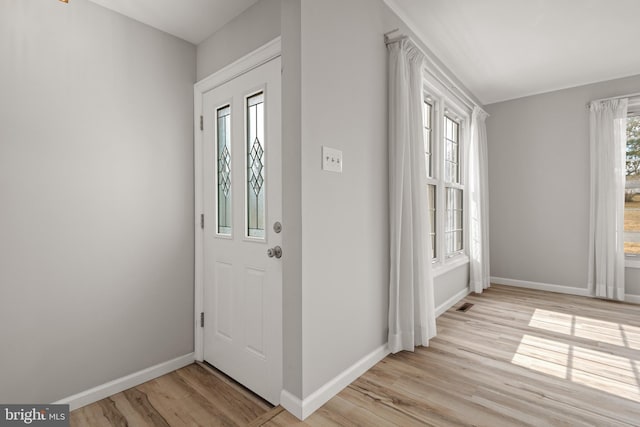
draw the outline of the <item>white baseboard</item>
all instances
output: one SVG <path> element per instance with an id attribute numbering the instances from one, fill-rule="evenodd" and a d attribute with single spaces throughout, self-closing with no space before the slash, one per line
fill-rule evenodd
<path id="1" fill-rule="evenodd" d="M 386 343 L 364 357 L 351 366 L 318 389 L 306 398 L 303 401 L 286 390 L 281 392 L 280 404 L 288 411 L 302 421 L 310 415 L 346 387 L 389 354 L 389 350 Z"/>
<path id="2" fill-rule="evenodd" d="M 543 283 L 495 277 L 490 278 L 491 283 L 531 289 L 574 295 L 583 296 L 592 296 L 587 288 L 580 288 L 563 286 Z"/>
<path id="3" fill-rule="evenodd" d="M 303 403 L 300 399 L 289 392 L 283 389 L 281 393 L 280 400 L 280 405 L 300 420 L 304 420 L 303 411 Z"/>
<path id="4" fill-rule="evenodd" d="M 386 344 L 372 352 L 338 375 L 307 397 L 303 401 L 286 390 L 281 391 L 280 405 L 296 417 L 301 420 L 305 419 L 333 397 L 363 374 L 377 363 L 383 359 L 390 353 Z M 465 288 L 440 305 L 436 309 L 436 317 L 439 316 L 470 293 L 470 288 Z"/>
<path id="5" fill-rule="evenodd" d="M 181 368 L 195 362 L 194 353 L 190 353 L 156 365 L 98 386 L 52 403 L 55 404 L 69 404 L 71 411 L 133 387 Z"/>
<path id="6" fill-rule="evenodd" d="M 471 293 L 470 288 L 465 288 L 447 300 L 436 308 L 436 317 L 438 317 L 465 297 Z"/>
<path id="7" fill-rule="evenodd" d="M 585 288 L 577 288 L 541 283 L 495 277 L 492 276 L 490 279 L 492 283 L 510 286 L 534 289 L 559 293 L 589 297 L 592 296 L 589 290 Z M 640 295 L 626 294 L 624 302 L 640 304 Z"/>
<path id="8" fill-rule="evenodd" d="M 625 294 L 625 300 L 624 302 L 634 303 L 636 304 L 640 304 L 640 295 Z"/>

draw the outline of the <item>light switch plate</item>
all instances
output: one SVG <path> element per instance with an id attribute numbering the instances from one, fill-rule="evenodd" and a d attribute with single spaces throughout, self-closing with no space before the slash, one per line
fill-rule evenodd
<path id="1" fill-rule="evenodd" d="M 328 147 L 324 146 L 322 148 L 322 170 L 342 173 L 343 161 L 342 152 L 343 151 Z"/>

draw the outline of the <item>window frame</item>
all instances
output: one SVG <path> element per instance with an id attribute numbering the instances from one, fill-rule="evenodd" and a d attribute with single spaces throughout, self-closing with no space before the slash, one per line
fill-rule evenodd
<path id="1" fill-rule="evenodd" d="M 446 221 L 443 237 L 445 241 L 445 249 L 444 254 L 446 258 L 451 258 L 461 254 L 465 254 L 468 246 L 466 239 L 468 233 L 467 220 L 466 221 L 467 208 L 466 175 L 465 171 L 466 165 L 465 159 L 466 151 L 464 145 L 468 138 L 465 132 L 465 125 L 470 121 L 465 119 L 461 113 L 453 106 L 446 105 L 442 120 L 444 129 L 444 125 L 445 117 L 458 124 L 458 139 L 457 143 L 458 147 L 457 166 L 457 182 L 451 182 L 443 178 L 445 195 L 443 208 L 445 212 L 445 222 L 447 213 L 446 194 L 449 189 L 453 189 L 462 191 L 462 195 L 461 199 L 462 205 L 462 229 L 460 230 L 462 234 L 462 249 L 449 252 L 446 249 L 446 237 L 447 233 L 452 231 L 446 229 Z M 446 170 L 446 160 L 443 154 L 442 162 L 443 170 Z M 443 135 L 442 142 L 444 151 L 446 151 L 446 145 L 445 136 Z"/>
<path id="2" fill-rule="evenodd" d="M 431 143 L 432 177 L 425 177 L 426 185 L 435 185 L 435 220 L 436 252 L 432 262 L 435 277 L 469 262 L 468 251 L 468 195 L 466 189 L 467 176 L 466 165 L 466 155 L 469 142 L 471 109 L 452 96 L 447 88 L 437 82 L 432 82 L 425 78 L 423 82 L 423 109 L 424 102 L 430 100 L 431 110 Z M 462 191 L 462 249 L 448 254 L 446 252 L 446 196 L 447 188 L 454 188 Z M 444 175 L 445 171 L 445 139 L 444 120 L 445 114 L 451 114 L 458 124 L 458 169 L 459 183 L 446 182 Z"/>
<path id="3" fill-rule="evenodd" d="M 430 111 L 431 115 L 431 126 L 429 134 L 430 138 L 430 155 L 431 161 L 430 176 L 426 177 L 427 186 L 434 185 L 435 222 L 435 230 L 431 230 L 431 234 L 435 235 L 435 252 L 432 257 L 433 264 L 439 261 L 438 257 L 441 252 L 439 245 L 439 236 L 443 235 L 439 231 L 439 225 L 441 222 L 440 215 L 438 215 L 438 208 L 441 204 L 438 188 L 440 173 L 439 155 L 440 151 L 439 144 L 433 142 L 439 141 L 439 127 L 435 123 L 435 118 L 440 116 L 438 113 L 440 104 L 437 98 L 424 91 L 423 96 L 422 108 L 427 102 L 431 107 Z M 425 117 L 423 109 L 423 119 Z M 423 122 L 423 130 L 425 127 Z M 427 188 L 427 196 L 428 194 L 428 186 Z M 430 234 L 429 239 L 432 239 Z M 429 210 L 431 213 L 431 206 Z"/>
<path id="4" fill-rule="evenodd" d="M 244 175 L 243 179 L 244 193 L 244 220 L 243 241 L 248 242 L 265 243 L 267 240 L 267 214 L 268 210 L 266 193 L 268 186 L 268 180 L 265 172 L 268 167 L 267 162 L 267 145 L 266 114 L 265 109 L 268 98 L 265 86 L 259 86 L 245 93 L 243 97 L 244 122 L 243 125 L 243 139 Z M 251 235 L 250 230 L 250 223 L 249 204 L 250 190 L 249 191 L 250 180 L 249 172 L 250 164 L 249 158 L 250 152 L 249 144 L 250 132 L 250 120 L 249 111 L 251 107 L 249 104 L 251 98 L 262 95 L 262 100 L 253 105 L 263 104 L 263 117 L 262 115 L 264 137 L 262 143 L 263 155 L 262 153 L 263 175 L 262 191 L 264 191 L 263 210 L 263 235 Z M 259 219 L 255 220 L 259 223 Z M 257 216 L 260 216 L 258 212 Z"/>
<path id="5" fill-rule="evenodd" d="M 633 117 L 640 117 L 640 97 L 630 98 L 629 101 L 627 116 L 627 120 Z M 624 255 L 626 268 L 640 268 L 640 254 L 629 253 L 625 252 Z M 625 144 L 625 153 L 626 151 L 626 142 Z M 626 153 L 625 155 L 625 162 L 626 160 Z"/>
<path id="6" fill-rule="evenodd" d="M 233 176 L 234 170 L 233 161 L 236 154 L 234 151 L 233 141 L 236 136 L 233 126 L 233 120 L 236 113 L 233 98 L 228 98 L 218 104 L 213 110 L 214 114 L 213 116 L 214 148 L 214 159 L 215 163 L 214 172 L 214 187 L 216 190 L 216 194 L 214 198 L 214 228 L 215 226 L 214 238 L 219 239 L 233 240 L 235 235 L 234 213 L 235 213 L 234 201 L 236 196 L 231 187 L 229 201 L 231 209 L 231 225 L 228 233 L 224 233 L 220 232 L 219 212 L 219 205 L 217 192 L 219 187 L 219 156 L 220 156 L 218 144 L 219 142 L 218 137 L 219 133 L 218 110 L 228 107 L 230 119 L 229 140 L 229 151 L 231 162 L 230 168 L 231 170 L 231 182 L 233 183 Z"/>
<path id="7" fill-rule="evenodd" d="M 225 205 L 229 211 L 229 216 L 226 227 L 221 225 L 220 186 L 220 177 L 221 173 L 220 166 L 220 118 L 228 117 L 228 123 L 225 122 L 225 131 L 228 131 L 228 141 L 225 141 L 225 145 L 229 154 L 230 183 L 233 177 L 232 134 L 232 102 L 222 104 L 214 109 L 215 113 L 214 135 L 215 141 L 215 145 L 214 149 L 216 165 L 215 166 L 215 179 L 214 177 L 216 191 L 215 202 L 216 209 L 215 214 L 215 235 L 229 238 L 233 238 L 233 194 L 230 186 L 228 199 Z M 228 108 L 228 113 L 221 117 L 219 112 Z M 230 126 L 227 130 L 226 126 Z"/>

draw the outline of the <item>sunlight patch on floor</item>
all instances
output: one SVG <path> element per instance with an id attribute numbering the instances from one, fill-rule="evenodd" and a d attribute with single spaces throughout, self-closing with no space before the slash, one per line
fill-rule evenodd
<path id="1" fill-rule="evenodd" d="M 640 353 L 633 350 L 640 350 L 640 328 L 633 326 L 545 310 L 536 309 L 529 323 L 530 327 L 535 328 L 532 333 L 523 335 L 516 352 L 512 358 L 512 363 L 535 371 L 574 382 L 592 388 L 635 401 L 640 403 Z M 535 329 L 539 329 L 578 338 L 590 340 L 592 345 L 603 349 L 589 348 L 559 339 L 545 338 L 535 335 Z"/>
<path id="2" fill-rule="evenodd" d="M 581 316 L 577 316 L 540 309 L 535 309 L 528 326 L 553 332 L 591 340 L 623 347 L 635 350 L 640 350 L 640 327 L 629 325 L 615 323 Z"/>
<path id="3" fill-rule="evenodd" d="M 517 365 L 560 378 L 568 378 L 568 373 L 569 345 L 541 338 L 528 335 L 524 335 L 516 352 L 512 359 L 512 363 Z"/>

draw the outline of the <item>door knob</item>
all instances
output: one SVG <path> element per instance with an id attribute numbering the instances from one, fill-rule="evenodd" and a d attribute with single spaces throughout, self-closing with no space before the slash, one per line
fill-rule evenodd
<path id="1" fill-rule="evenodd" d="M 280 246 L 276 246 L 268 249 L 267 252 L 268 257 L 272 258 L 273 257 L 274 257 L 278 259 L 282 257 L 282 250 Z"/>

